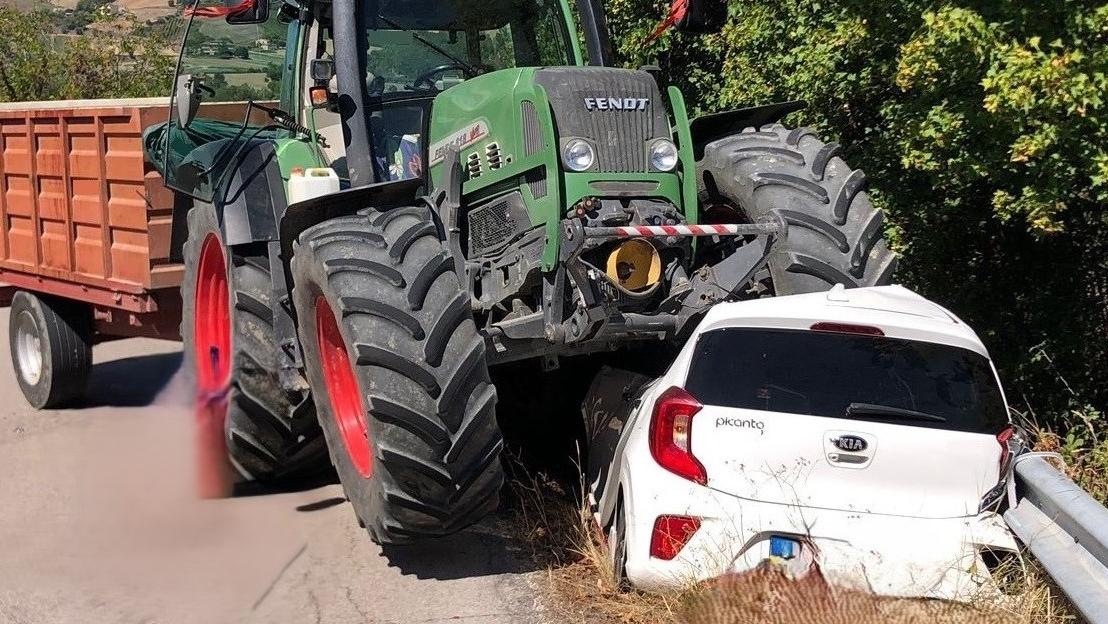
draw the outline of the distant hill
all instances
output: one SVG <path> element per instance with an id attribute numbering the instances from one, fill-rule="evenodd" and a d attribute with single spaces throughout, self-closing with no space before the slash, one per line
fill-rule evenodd
<path id="1" fill-rule="evenodd" d="M 175 5 L 171 5 L 169 0 L 114 0 L 113 4 L 118 7 L 129 12 L 133 13 L 141 19 L 146 19 L 154 17 L 158 17 L 172 13 L 176 10 Z M 53 4 L 62 8 L 74 8 L 79 0 L 54 0 Z"/>
<path id="2" fill-rule="evenodd" d="M 14 8 L 21 11 L 26 11 L 33 10 L 37 8 L 50 8 L 50 3 L 42 0 L 0 0 L 0 8 Z"/>
<path id="3" fill-rule="evenodd" d="M 123 10 L 134 14 L 141 21 L 153 19 L 174 13 L 176 9 L 174 0 L 113 0 L 110 4 Z M 10 7 L 22 11 L 33 10 L 37 8 L 46 9 L 54 8 L 73 9 L 77 6 L 79 0 L 0 0 L 0 7 Z"/>

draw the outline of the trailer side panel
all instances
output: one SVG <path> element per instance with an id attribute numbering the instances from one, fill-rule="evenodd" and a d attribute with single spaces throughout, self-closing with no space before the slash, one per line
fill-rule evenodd
<path id="1" fill-rule="evenodd" d="M 61 102 L 46 106 L 17 104 L 0 107 L 0 282 L 27 284 L 28 278 L 40 278 L 45 292 L 52 291 L 50 284 L 65 282 L 97 291 L 136 295 L 179 286 L 183 267 L 169 261 L 173 199 L 156 171 L 145 162 L 142 145 L 142 129 L 167 117 L 165 101 L 120 101 Z"/>

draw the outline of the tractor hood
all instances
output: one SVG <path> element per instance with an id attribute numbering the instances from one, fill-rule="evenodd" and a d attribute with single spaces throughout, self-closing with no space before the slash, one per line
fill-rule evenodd
<path id="1" fill-rule="evenodd" d="M 468 180 L 504 170 L 530 169 L 540 164 L 547 166 L 545 176 L 555 176 L 560 168 L 559 154 L 567 142 L 580 138 L 591 144 L 596 154 L 596 162 L 585 174 L 595 179 L 610 174 L 631 174 L 643 179 L 660 179 L 650 167 L 650 148 L 655 140 L 672 138 L 666 101 L 653 76 L 643 71 L 593 67 L 508 68 L 479 76 L 443 91 L 434 101 L 430 126 L 430 166 L 435 183 L 441 183 L 441 164 L 447 151 L 458 150 Z M 489 145 L 500 158 L 488 161 Z"/>
<path id="2" fill-rule="evenodd" d="M 560 148 L 570 139 L 579 138 L 592 142 L 597 153 L 596 173 L 645 173 L 649 171 L 649 152 L 652 141 L 670 137 L 668 117 L 660 89 L 652 76 L 645 72 L 610 68 L 580 67 L 545 68 L 536 72 L 533 80 L 546 91 L 555 121 Z"/>
<path id="3" fill-rule="evenodd" d="M 466 239 L 465 250 L 470 258 L 498 253 L 505 244 L 535 230 L 543 270 L 552 270 L 558 260 L 561 222 L 569 211 L 592 211 L 588 217 L 600 223 L 625 224 L 645 213 L 661 221 L 677 222 L 685 208 L 695 211 L 695 202 L 684 201 L 695 177 L 682 175 L 683 167 L 668 171 L 653 170 L 650 152 L 662 138 L 672 140 L 667 100 L 651 74 L 642 71 L 593 67 L 506 68 L 473 78 L 439 92 L 433 103 L 429 125 L 428 168 L 434 189 L 446 189 L 460 182 L 463 208 L 460 229 Z M 584 141 L 591 147 L 592 161 L 584 170 L 574 172 L 562 157 L 572 141 Z M 448 182 L 447 171 L 458 175 Z M 458 162 L 453 171 L 446 164 Z"/>

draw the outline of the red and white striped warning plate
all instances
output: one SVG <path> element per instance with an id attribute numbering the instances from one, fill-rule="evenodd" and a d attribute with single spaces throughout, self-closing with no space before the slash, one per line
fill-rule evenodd
<path id="1" fill-rule="evenodd" d="M 675 225 L 671 226 L 631 226 L 615 227 L 617 237 L 646 237 L 669 236 L 695 236 L 736 234 L 738 226 L 734 225 Z"/>
<path id="2" fill-rule="evenodd" d="M 783 229 L 781 224 L 770 222 L 749 224 L 714 224 L 649 226 L 643 225 L 635 226 L 589 227 L 584 228 L 585 238 L 600 238 L 677 237 L 722 236 L 740 236 L 774 234 L 780 233 Z"/>
<path id="3" fill-rule="evenodd" d="M 612 234 L 620 238 L 635 237 L 691 236 L 733 235 L 749 233 L 749 230 L 763 228 L 751 228 L 750 224 L 708 224 L 702 225 L 643 226 L 621 226 L 602 229 L 610 229 Z"/>

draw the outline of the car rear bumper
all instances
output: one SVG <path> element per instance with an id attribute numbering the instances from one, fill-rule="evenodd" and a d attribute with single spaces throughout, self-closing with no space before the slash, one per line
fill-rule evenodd
<path id="1" fill-rule="evenodd" d="M 981 555 L 982 550 L 1016 551 L 1014 539 L 997 514 L 945 519 L 917 518 L 820 509 L 746 500 L 689 482 L 645 461 L 637 466 L 634 483 L 622 483 L 627 509 L 627 574 L 633 585 L 646 590 L 660 590 L 756 568 L 770 560 L 770 538 L 777 535 L 801 542 L 801 555 L 789 561 L 774 560 L 797 577 L 807 573 L 814 562 L 831 584 L 869 591 L 884 596 L 936 598 L 965 601 L 996 591 Z M 701 518 L 701 526 L 673 560 L 666 561 L 649 556 L 653 522 L 659 515 L 685 515 Z"/>

